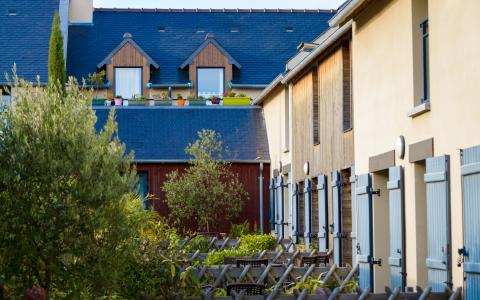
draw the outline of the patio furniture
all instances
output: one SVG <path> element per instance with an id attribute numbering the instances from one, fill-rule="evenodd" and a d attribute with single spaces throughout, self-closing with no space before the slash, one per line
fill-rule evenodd
<path id="1" fill-rule="evenodd" d="M 267 266 L 269 262 L 269 260 L 267 259 L 236 259 L 236 265 L 237 267 L 251 265 L 251 267 L 256 268 L 262 267 L 262 265 Z"/>
<path id="2" fill-rule="evenodd" d="M 235 291 L 237 294 L 245 290 L 244 295 L 252 296 L 257 295 L 262 295 L 265 288 L 266 287 L 262 284 L 252 283 L 236 283 L 232 284 L 228 284 L 227 287 L 227 295 L 230 296 L 232 295 L 232 291 Z"/>

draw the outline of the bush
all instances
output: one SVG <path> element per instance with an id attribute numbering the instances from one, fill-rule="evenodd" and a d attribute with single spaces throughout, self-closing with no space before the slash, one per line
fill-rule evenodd
<path id="1" fill-rule="evenodd" d="M 243 235 L 253 233 L 250 229 L 250 225 L 248 221 L 243 222 L 245 223 L 236 224 L 232 224 L 231 227 L 229 237 L 232 238 L 237 238 Z"/>
<path id="2" fill-rule="evenodd" d="M 205 265 L 220 265 L 224 264 L 224 258 L 227 257 L 240 257 L 249 256 L 253 254 L 252 252 L 247 250 L 248 249 L 242 249 L 238 248 L 240 249 L 227 249 L 220 251 L 218 251 L 210 252 L 207 256 L 204 262 Z"/>
<path id="3" fill-rule="evenodd" d="M 198 249 L 201 253 L 205 253 L 209 252 L 209 250 L 210 240 L 204 236 L 200 235 L 198 235 L 189 240 L 184 247 L 185 252 L 190 253 L 196 252 Z"/>
<path id="4" fill-rule="evenodd" d="M 243 249 L 247 249 L 248 251 L 255 252 L 259 252 L 265 250 L 274 250 L 276 245 L 276 240 L 274 236 L 269 234 L 259 235 L 251 234 L 253 235 L 247 235 L 241 236 L 240 240 L 240 244 L 239 248 Z"/>

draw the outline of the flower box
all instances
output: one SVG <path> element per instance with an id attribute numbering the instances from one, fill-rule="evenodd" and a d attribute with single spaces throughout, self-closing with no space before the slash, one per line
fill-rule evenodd
<path id="1" fill-rule="evenodd" d="M 189 99 L 188 102 L 189 102 L 189 106 L 204 106 L 206 105 L 206 101 L 208 100 L 205 99 Z"/>
<path id="2" fill-rule="evenodd" d="M 134 100 L 130 100 L 129 103 L 128 107 L 129 106 L 145 106 L 145 102 L 143 101 Z"/>
<path id="3" fill-rule="evenodd" d="M 171 100 L 156 100 L 155 102 L 155 106 L 172 106 L 173 101 Z"/>
<path id="4" fill-rule="evenodd" d="M 92 102 L 92 106 L 104 106 L 105 104 L 105 100 L 107 99 L 93 99 Z"/>
<path id="5" fill-rule="evenodd" d="M 248 97 L 224 97 L 223 100 L 223 105 L 226 106 L 250 106 L 250 98 Z"/>

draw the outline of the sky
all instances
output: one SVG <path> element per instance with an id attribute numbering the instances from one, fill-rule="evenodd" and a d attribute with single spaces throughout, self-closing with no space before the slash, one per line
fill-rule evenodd
<path id="1" fill-rule="evenodd" d="M 94 0 L 94 7 L 139 8 L 270 8 L 319 9 L 336 9 L 345 0 L 232 0 L 228 1 L 222 0 Z"/>

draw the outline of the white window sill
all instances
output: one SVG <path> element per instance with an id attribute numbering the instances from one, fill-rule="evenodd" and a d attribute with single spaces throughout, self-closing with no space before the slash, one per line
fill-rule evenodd
<path id="1" fill-rule="evenodd" d="M 430 102 L 424 102 L 407 112 L 407 116 L 413 118 L 423 114 L 430 111 Z"/>

